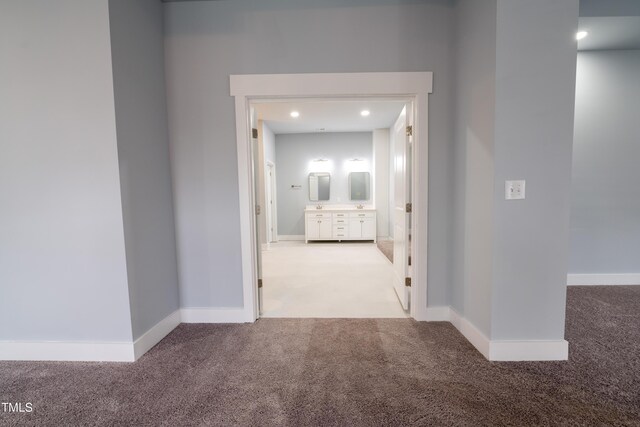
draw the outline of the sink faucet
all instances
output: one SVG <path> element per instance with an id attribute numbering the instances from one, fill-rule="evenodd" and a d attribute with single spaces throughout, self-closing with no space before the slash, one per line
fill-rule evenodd
<path id="1" fill-rule="evenodd" d="M 362 209 L 365 207 L 361 204 L 360 204 L 355 207 L 358 209 Z"/>
<path id="2" fill-rule="evenodd" d="M 316 209 L 322 209 L 323 207 L 323 205 L 319 204 L 316 206 Z"/>

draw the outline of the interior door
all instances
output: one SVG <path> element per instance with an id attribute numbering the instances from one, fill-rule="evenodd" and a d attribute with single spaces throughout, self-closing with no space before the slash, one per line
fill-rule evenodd
<path id="1" fill-rule="evenodd" d="M 274 229 L 273 228 L 273 200 L 272 193 L 273 171 L 273 165 L 269 164 L 267 166 L 267 171 L 265 180 L 266 190 L 265 205 L 266 203 L 266 216 L 267 214 L 266 223 L 267 229 L 266 231 L 267 243 L 270 243 L 274 241 L 273 236 Z"/>
<path id="2" fill-rule="evenodd" d="M 262 264 L 262 253 L 260 233 L 260 224 L 262 212 L 262 207 L 258 204 L 260 199 L 259 194 L 261 190 L 259 177 L 260 172 L 259 161 L 259 144 L 255 127 L 257 122 L 255 111 L 252 107 L 250 113 L 251 134 L 252 166 L 254 190 L 253 192 L 255 207 L 255 232 L 257 271 L 258 287 L 257 291 L 258 299 L 258 312 L 261 313 L 263 309 L 263 302 L 262 287 L 263 283 Z"/>
<path id="3" fill-rule="evenodd" d="M 394 288 L 403 308 L 408 310 L 410 302 L 410 287 L 406 284 L 409 277 L 409 236 L 410 214 L 407 207 L 410 202 L 410 191 L 408 155 L 410 148 L 409 133 L 406 128 L 409 124 L 406 106 L 400 114 L 393 127 L 392 140 L 392 151 L 394 167 L 394 201 L 393 205 L 394 213 L 394 266 Z"/>

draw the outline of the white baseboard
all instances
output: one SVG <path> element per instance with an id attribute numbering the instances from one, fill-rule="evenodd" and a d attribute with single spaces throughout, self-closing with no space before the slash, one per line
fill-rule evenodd
<path id="1" fill-rule="evenodd" d="M 181 313 L 182 323 L 240 323 L 251 322 L 254 320 L 248 320 L 244 308 L 182 308 Z"/>
<path id="2" fill-rule="evenodd" d="M 568 342 L 564 340 L 529 340 L 513 341 L 491 340 L 471 322 L 462 316 L 453 308 L 446 306 L 427 308 L 427 321 L 448 321 L 486 358 L 491 361 L 541 361 L 568 360 Z"/>
<path id="3" fill-rule="evenodd" d="M 472 323 L 461 315 L 454 309 L 450 307 L 451 322 L 460 332 L 483 356 L 489 360 L 491 360 L 490 353 L 491 342 L 487 336 L 482 332 Z"/>
<path id="4" fill-rule="evenodd" d="M 143 355 L 163 339 L 167 335 L 181 323 L 181 314 L 180 310 L 177 310 L 159 322 L 133 342 L 134 349 L 135 361 Z"/>
<path id="5" fill-rule="evenodd" d="M 33 342 L 8 341 L 4 342 L 0 342 L 0 360 L 31 361 L 85 361 L 108 362 L 132 362 L 136 360 L 135 356 L 134 347 L 132 342 L 63 342 L 49 341 Z"/>
<path id="6" fill-rule="evenodd" d="M 451 318 L 450 315 L 450 307 L 446 306 L 442 306 L 438 307 L 428 307 L 426 310 L 426 321 L 445 321 L 449 322 Z"/>
<path id="7" fill-rule="evenodd" d="M 278 235 L 278 241 L 303 241 L 305 240 L 305 236 L 303 235 Z"/>
<path id="8" fill-rule="evenodd" d="M 85 361 L 108 362 L 134 362 L 159 342 L 182 322 L 187 323 L 240 323 L 251 322 L 256 319 L 248 320 L 245 311 L 241 308 L 185 308 L 174 312 L 162 320 L 133 342 L 80 342 L 58 341 L 0 341 L 0 360 L 31 361 Z"/>
<path id="9" fill-rule="evenodd" d="M 568 360 L 568 342 L 565 340 L 549 340 L 539 341 L 532 340 L 528 341 L 491 341 L 490 348 L 490 355 L 489 360 L 496 361 L 559 361 Z"/>
<path id="10" fill-rule="evenodd" d="M 85 361 L 108 362 L 131 362 L 135 361 L 164 338 L 170 332 L 180 324 L 180 311 L 176 310 L 133 342 L 81 342 L 59 341 L 41 341 L 37 342 L 21 341 L 12 341 L 0 342 L 0 360 L 45 361 Z"/>
<path id="11" fill-rule="evenodd" d="M 630 273 L 628 274 L 569 274 L 567 278 L 567 284 L 570 285 L 640 285 L 640 273 Z"/>

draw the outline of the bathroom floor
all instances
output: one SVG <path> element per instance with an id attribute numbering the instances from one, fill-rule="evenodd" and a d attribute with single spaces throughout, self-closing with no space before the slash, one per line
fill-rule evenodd
<path id="1" fill-rule="evenodd" d="M 269 249 L 262 252 L 263 277 L 263 311 L 260 317 L 367 318 L 404 318 L 408 315 L 402 308 L 393 288 L 393 266 L 374 243 L 311 243 L 284 241 L 271 244 Z"/>

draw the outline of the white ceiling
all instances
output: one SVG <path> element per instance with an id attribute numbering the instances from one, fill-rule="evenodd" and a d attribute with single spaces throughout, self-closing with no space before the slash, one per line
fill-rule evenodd
<path id="1" fill-rule="evenodd" d="M 640 49 L 640 16 L 618 16 L 614 17 L 608 16 L 606 17 L 584 17 L 579 19 L 579 30 L 589 32 L 588 36 L 578 42 L 578 51 L 591 50 L 632 49 Z"/>
<path id="2" fill-rule="evenodd" d="M 392 126 L 406 102 L 397 100 L 388 100 L 348 99 L 346 100 L 308 100 L 262 101 L 251 103 L 255 109 L 259 120 L 264 120 L 269 128 L 276 134 L 294 133 L 343 132 L 369 131 L 380 128 L 388 128 Z M 363 110 L 370 110 L 370 116 L 362 117 L 360 113 Z M 291 111 L 298 111 L 300 115 L 297 119 L 290 116 Z"/>

